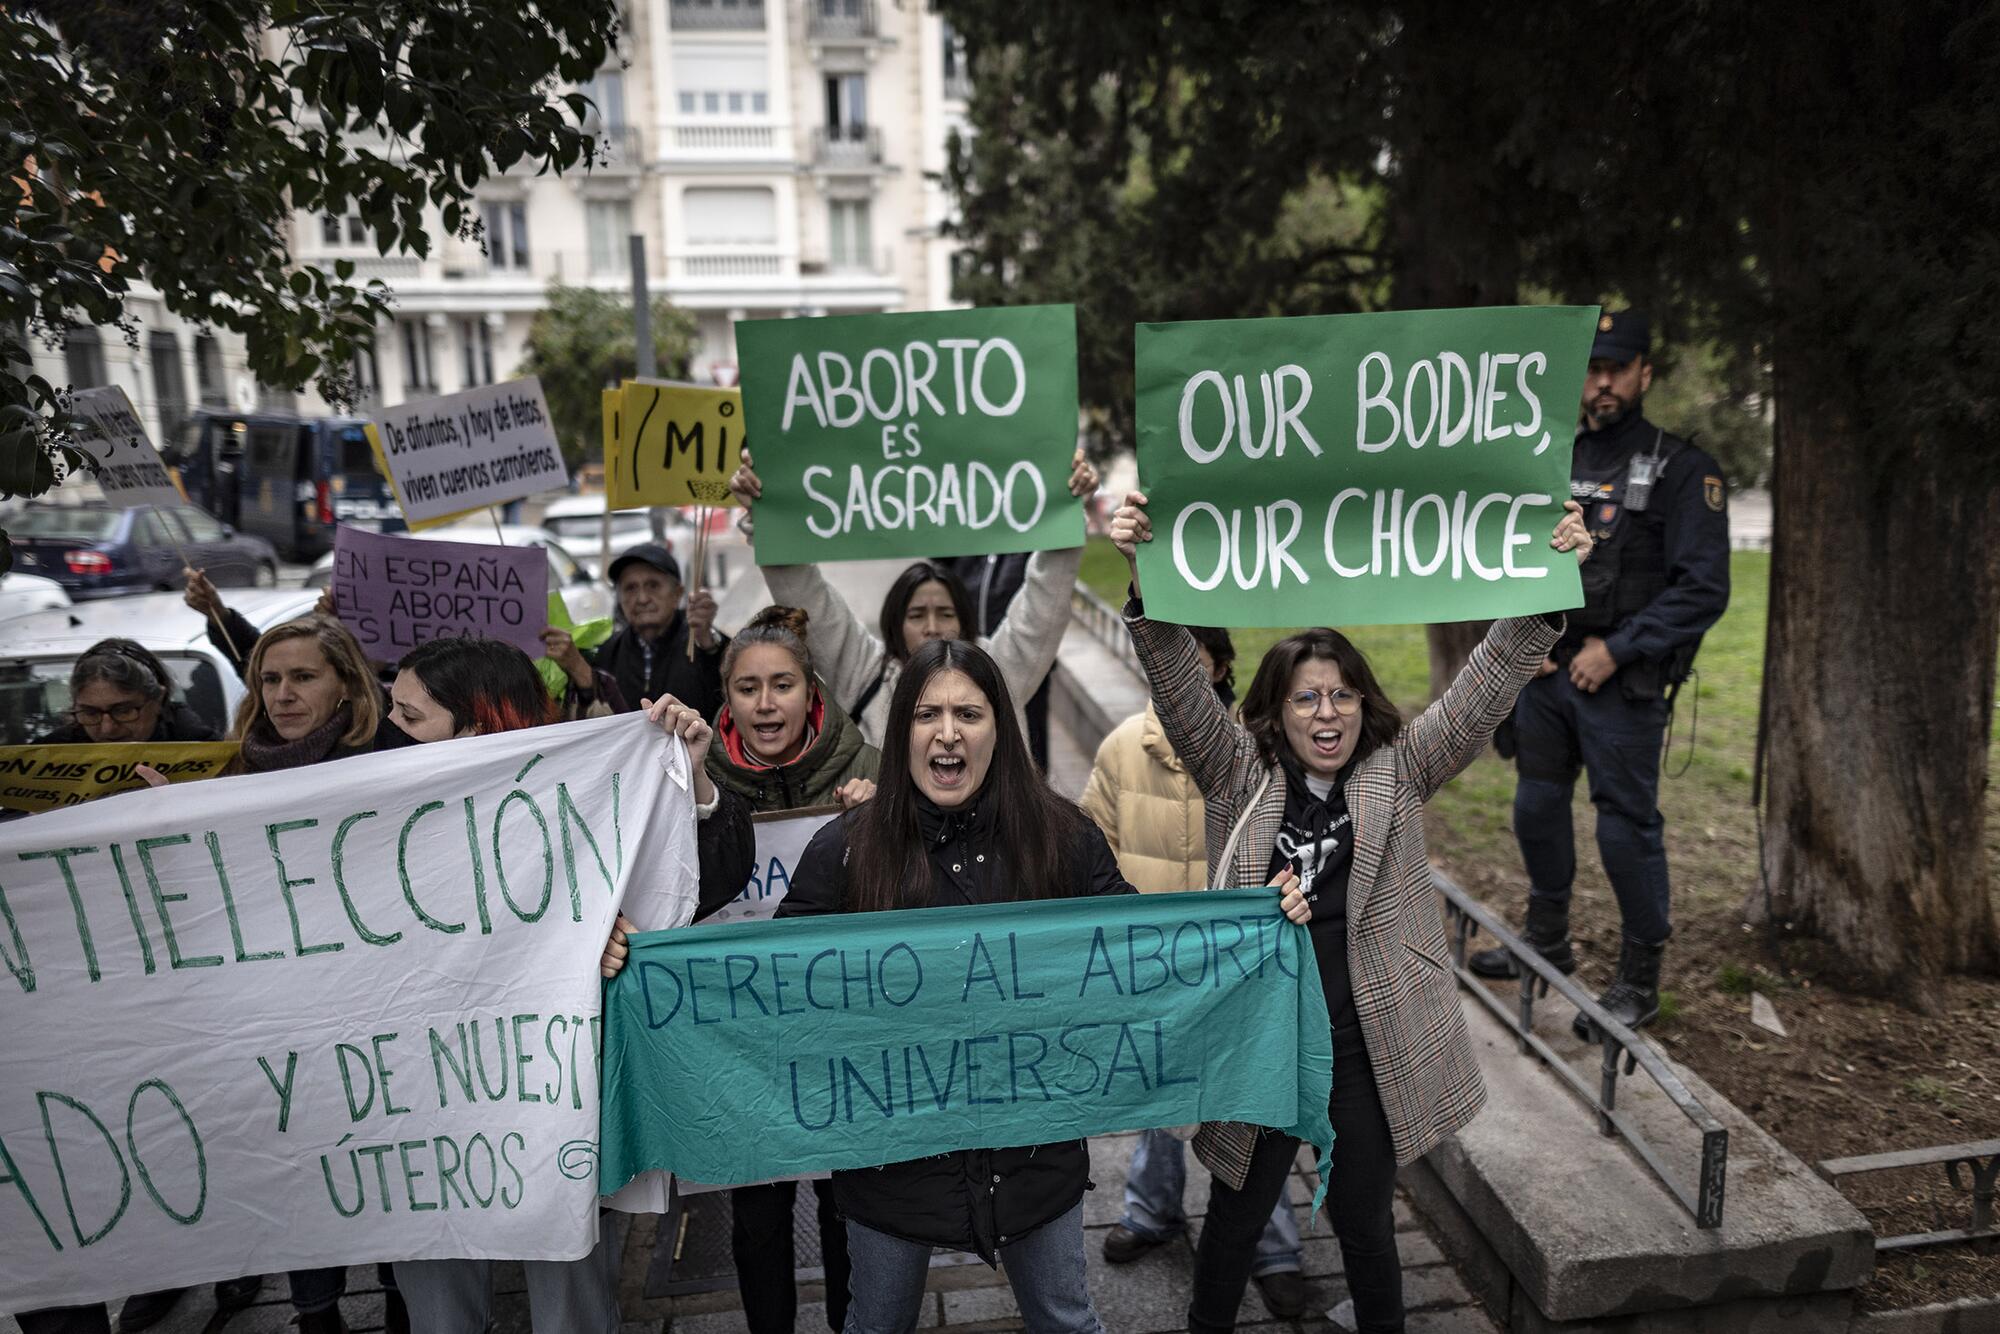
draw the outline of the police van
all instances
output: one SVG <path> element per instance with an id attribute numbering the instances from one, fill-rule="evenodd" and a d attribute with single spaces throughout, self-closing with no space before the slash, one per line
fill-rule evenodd
<path id="1" fill-rule="evenodd" d="M 266 538 L 287 561 L 309 562 L 331 549 L 335 525 L 348 522 L 375 531 L 399 531 L 406 526 L 386 479 L 378 471 L 360 419 L 341 417 L 306 418 L 283 412 L 237 413 L 205 408 L 192 414 L 165 451 L 165 461 L 178 472 L 191 501 L 237 529 Z"/>

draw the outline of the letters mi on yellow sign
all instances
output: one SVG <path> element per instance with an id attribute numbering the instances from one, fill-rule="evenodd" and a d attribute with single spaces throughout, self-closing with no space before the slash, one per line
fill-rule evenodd
<path id="1" fill-rule="evenodd" d="M 47 811 L 119 792 L 142 789 L 148 784 L 135 770 L 139 764 L 150 765 L 174 783 L 218 776 L 240 749 L 236 742 L 169 743 L 142 743 L 0 746 L 0 806 L 23 811 Z"/>
<path id="2" fill-rule="evenodd" d="M 738 464 L 743 438 L 740 390 L 689 386 L 653 381 L 628 381 L 620 388 L 615 433 L 608 413 L 605 446 L 608 504 L 614 509 L 664 505 L 735 505 L 726 483 Z"/>

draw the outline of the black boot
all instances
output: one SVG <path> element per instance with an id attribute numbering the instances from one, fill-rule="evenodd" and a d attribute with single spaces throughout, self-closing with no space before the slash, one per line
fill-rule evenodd
<path id="1" fill-rule="evenodd" d="M 1527 919 L 1522 935 L 1524 942 L 1565 975 L 1574 973 L 1577 966 L 1570 939 L 1568 905 L 1559 905 L 1532 896 L 1529 901 Z M 1468 968 L 1478 976 L 1497 979 L 1515 979 L 1521 975 L 1512 955 L 1505 948 L 1496 947 L 1473 953 L 1467 960 Z"/>
<path id="2" fill-rule="evenodd" d="M 337 1305 L 324 1310 L 310 1313 L 302 1312 L 296 1315 L 296 1327 L 300 1334 L 348 1334 L 348 1328 Z"/>
<path id="3" fill-rule="evenodd" d="M 1598 1006 L 1627 1027 L 1635 1030 L 1652 1022 L 1659 1013 L 1659 979 L 1666 941 L 1646 945 L 1627 934 L 1622 941 L 1617 979 L 1598 998 Z M 1596 1036 L 1594 1026 L 1580 1012 L 1573 1023 L 1573 1032 L 1583 1041 L 1594 1041 Z"/>

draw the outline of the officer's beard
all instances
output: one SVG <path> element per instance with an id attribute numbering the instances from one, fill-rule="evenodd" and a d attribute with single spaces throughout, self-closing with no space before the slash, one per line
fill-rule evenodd
<path id="1" fill-rule="evenodd" d="M 1598 414 L 1592 406 L 1586 406 L 1583 415 L 1585 428 L 1592 432 L 1602 432 L 1640 411 L 1643 403 L 1643 395 L 1626 400 L 1613 393 L 1608 393 L 1593 402 L 1607 399 L 1617 406 L 1604 415 Z"/>

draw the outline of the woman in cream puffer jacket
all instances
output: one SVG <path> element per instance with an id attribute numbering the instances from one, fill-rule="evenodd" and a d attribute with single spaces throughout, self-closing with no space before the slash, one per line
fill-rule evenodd
<path id="1" fill-rule="evenodd" d="M 1173 892 L 1206 889 L 1208 881 L 1203 798 L 1167 740 L 1151 701 L 1143 710 L 1122 722 L 1101 743 L 1080 805 L 1105 834 L 1125 878 L 1143 892 Z M 1191 626 L 1203 662 L 1225 703 L 1233 702 L 1233 646 L 1226 630 Z"/>

